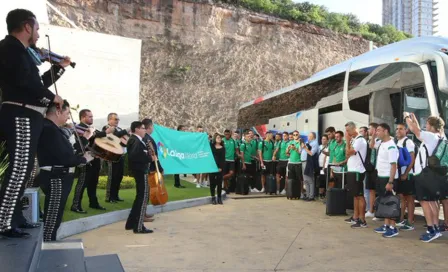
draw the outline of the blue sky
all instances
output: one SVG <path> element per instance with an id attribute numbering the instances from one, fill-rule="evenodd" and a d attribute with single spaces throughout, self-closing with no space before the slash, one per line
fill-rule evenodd
<path id="1" fill-rule="evenodd" d="M 308 2 L 316 4 L 325 6 L 332 12 L 348 13 L 352 13 L 358 16 L 362 22 L 369 22 L 376 23 L 382 25 L 382 0 L 307 0 Z M 439 13 L 438 17 L 439 21 L 437 22 L 439 26 L 438 31 L 439 31 L 438 35 L 448 37 L 448 0 L 439 0 L 438 3 L 439 10 L 437 12 Z M 296 2 L 307 2 L 304 0 L 293 0 Z"/>

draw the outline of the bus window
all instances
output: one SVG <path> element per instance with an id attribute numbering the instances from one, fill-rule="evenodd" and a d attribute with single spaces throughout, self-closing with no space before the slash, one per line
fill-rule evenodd
<path id="1" fill-rule="evenodd" d="M 362 113 L 369 114 L 369 122 L 382 123 L 387 123 L 391 128 L 395 128 L 398 123 L 403 121 L 402 115 L 404 111 L 414 112 L 418 117 L 426 118 L 430 112 L 429 105 L 424 87 L 424 78 L 421 69 L 418 65 L 411 63 L 393 63 L 374 66 L 350 72 L 348 95 L 350 109 Z M 361 99 L 365 97 L 369 97 L 369 101 Z"/>
<path id="2" fill-rule="evenodd" d="M 431 114 L 426 92 L 424 86 L 416 86 L 412 87 L 403 89 L 403 93 L 404 99 L 403 104 L 404 108 L 403 111 L 410 112 L 414 113 L 418 119 L 420 125 L 423 130 L 425 129 L 426 120 Z"/>
<path id="3" fill-rule="evenodd" d="M 439 112 L 440 116 L 444 119 L 445 123 L 445 135 L 448 135 L 448 93 L 439 90 L 438 83 L 438 74 L 437 67 L 435 62 L 430 62 L 429 65 L 431 75 L 434 89 L 437 95 Z"/>

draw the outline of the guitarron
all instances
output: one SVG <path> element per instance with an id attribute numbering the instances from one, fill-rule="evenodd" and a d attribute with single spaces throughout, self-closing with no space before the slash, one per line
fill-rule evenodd
<path id="1" fill-rule="evenodd" d="M 165 185 L 163 177 L 160 172 L 158 166 L 158 159 L 156 155 L 156 161 L 154 161 L 156 168 L 156 173 L 151 175 L 150 173 L 148 176 L 148 181 L 150 189 L 150 200 L 152 204 L 152 205 L 156 206 L 157 205 L 163 205 L 167 203 L 168 199 L 168 194 Z M 156 153 L 151 142 L 152 141 L 148 141 L 147 144 L 149 148 L 152 152 L 153 154 L 157 154 Z"/>

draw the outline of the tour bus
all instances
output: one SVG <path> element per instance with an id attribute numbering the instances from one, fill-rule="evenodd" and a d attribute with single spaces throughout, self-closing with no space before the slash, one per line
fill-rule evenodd
<path id="1" fill-rule="evenodd" d="M 308 78 L 293 85 L 273 92 L 242 105 L 239 110 L 238 117 L 238 128 L 256 128 L 257 132 L 262 135 L 267 130 L 280 131 L 278 132 L 299 130 L 302 135 L 306 135 L 310 132 L 322 133 L 327 127 L 332 126 L 339 130 L 345 131 L 344 125 L 348 121 L 353 121 L 360 126 L 368 126 L 369 122 L 388 123 L 391 128 L 395 128 L 397 123 L 403 122 L 403 112 L 413 112 L 418 118 L 423 129 L 427 117 L 431 115 L 440 115 L 447 124 L 448 108 L 448 84 L 447 80 L 448 58 L 448 39 L 440 37 L 420 37 L 406 40 L 378 48 L 321 71 Z"/>

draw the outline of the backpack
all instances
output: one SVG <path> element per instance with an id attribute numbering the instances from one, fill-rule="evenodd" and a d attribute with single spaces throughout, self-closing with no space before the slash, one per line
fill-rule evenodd
<path id="1" fill-rule="evenodd" d="M 399 168 L 407 166 L 406 167 L 410 165 L 412 161 L 412 158 L 407 148 L 406 147 L 406 141 L 409 139 L 407 138 L 406 138 L 403 143 L 403 147 L 398 147 L 398 144 L 397 146 L 399 153 L 398 164 Z M 398 142 L 397 140 L 396 145 Z"/>
<path id="2" fill-rule="evenodd" d="M 366 143 L 366 155 L 364 160 L 359 152 L 355 152 L 358 154 L 362 164 L 363 164 L 364 167 L 366 172 L 372 172 L 375 170 L 375 166 L 371 163 L 370 159 L 367 158 L 367 155 L 369 151 L 369 145 L 367 141 L 361 136 L 358 136 L 355 140 L 359 138 L 362 138 Z"/>
<path id="3" fill-rule="evenodd" d="M 447 150 L 448 141 L 441 138 L 438 143 L 432 155 L 428 157 L 428 163 L 429 167 L 435 170 L 441 175 L 446 175 L 448 171 L 448 148 Z M 426 152 L 428 153 L 428 152 L 425 145 Z"/>

